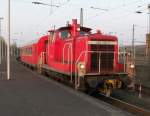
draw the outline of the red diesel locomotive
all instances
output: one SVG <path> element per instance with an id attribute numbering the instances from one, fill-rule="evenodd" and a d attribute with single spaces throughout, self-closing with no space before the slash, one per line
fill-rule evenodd
<path id="1" fill-rule="evenodd" d="M 90 28 L 83 27 L 78 24 L 76 19 L 72 19 L 72 24 L 68 24 L 68 25 L 55 30 L 50 30 L 46 36 L 41 37 L 38 41 L 30 43 L 21 47 L 20 50 L 20 60 L 25 63 L 33 67 L 37 68 L 39 72 L 45 71 L 48 73 L 53 74 L 60 79 L 64 79 L 70 81 L 75 88 L 84 90 L 88 88 L 88 87 L 95 88 L 99 91 L 106 93 L 110 93 L 113 89 L 117 88 L 121 88 L 122 84 L 122 79 L 120 75 L 125 74 L 122 69 L 122 65 L 118 61 L 118 41 L 117 37 L 110 35 L 105 35 L 98 31 L 96 33 L 92 33 Z M 60 76 L 56 76 L 57 74 Z"/>

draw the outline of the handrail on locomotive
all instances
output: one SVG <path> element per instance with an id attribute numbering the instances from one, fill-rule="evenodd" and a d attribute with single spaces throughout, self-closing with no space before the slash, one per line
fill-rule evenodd
<path id="1" fill-rule="evenodd" d="M 70 70 L 71 68 L 70 74 L 71 78 L 70 76 L 71 79 L 70 80 L 71 84 L 73 80 L 73 73 L 72 75 L 73 71 L 72 72 L 73 68 L 73 65 L 72 60 L 73 62 L 72 49 L 72 44 L 70 43 L 65 43 L 63 49 L 63 65 L 64 63 L 64 55 L 65 53 L 64 52 L 67 45 L 69 46 L 68 48 L 68 58 L 67 56 L 68 60 L 69 63 L 71 59 L 71 67 Z M 69 54 L 69 52 L 71 54 L 70 56 Z M 69 51 L 70 49 L 70 52 Z M 71 57 L 71 58 L 70 59 L 70 57 Z"/>

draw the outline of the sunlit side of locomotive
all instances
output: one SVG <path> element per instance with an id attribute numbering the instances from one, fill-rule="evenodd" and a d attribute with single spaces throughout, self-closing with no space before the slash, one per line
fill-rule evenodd
<path id="1" fill-rule="evenodd" d="M 48 32 L 48 35 L 41 37 L 37 42 L 31 43 L 25 46 L 21 47 L 21 61 L 38 69 L 39 73 L 45 72 L 55 77 L 55 79 L 66 80 L 70 82 L 76 89 L 87 90 L 90 88 L 94 88 L 97 91 L 110 94 L 113 89 L 120 88 L 122 84 L 121 72 L 120 67 L 121 66 L 118 62 L 118 41 L 117 37 L 103 34 L 99 31 L 92 33 L 90 28 L 83 27 L 78 24 L 76 19 L 72 19 L 72 24 L 68 24 L 64 27 L 60 27 L 59 29 L 53 29 Z"/>

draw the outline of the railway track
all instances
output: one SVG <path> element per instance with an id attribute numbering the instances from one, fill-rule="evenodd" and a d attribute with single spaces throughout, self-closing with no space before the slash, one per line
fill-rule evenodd
<path id="1" fill-rule="evenodd" d="M 117 99 L 112 97 L 106 97 L 105 95 L 101 94 L 96 94 L 98 95 L 93 95 L 98 99 L 103 100 L 103 101 L 108 103 L 123 110 L 131 113 L 137 116 L 150 116 L 150 111 L 147 110 L 142 108 L 128 103 Z"/>

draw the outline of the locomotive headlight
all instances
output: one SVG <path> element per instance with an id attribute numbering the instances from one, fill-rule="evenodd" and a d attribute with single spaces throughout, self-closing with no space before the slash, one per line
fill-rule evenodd
<path id="1" fill-rule="evenodd" d="M 130 68 L 134 69 L 132 68 L 135 68 L 135 65 L 133 64 L 131 64 L 130 67 Z"/>
<path id="2" fill-rule="evenodd" d="M 80 27 L 79 28 L 78 26 L 77 31 L 80 31 Z"/>
<path id="3" fill-rule="evenodd" d="M 80 64 L 80 69 L 84 69 L 85 67 L 85 65 L 84 64 Z"/>
<path id="4" fill-rule="evenodd" d="M 79 62 L 78 65 L 78 69 L 81 70 L 85 70 L 86 66 L 85 68 L 85 63 L 83 62 Z"/>
<path id="5" fill-rule="evenodd" d="M 78 66 L 78 74 L 79 76 L 83 76 L 86 72 L 86 66 L 84 62 L 79 62 L 77 66 Z"/>

